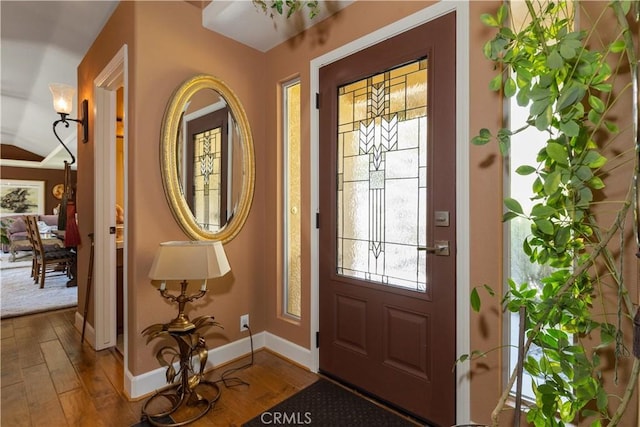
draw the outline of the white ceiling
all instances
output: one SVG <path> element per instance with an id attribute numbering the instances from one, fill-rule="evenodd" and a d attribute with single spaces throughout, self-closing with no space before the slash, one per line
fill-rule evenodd
<path id="1" fill-rule="evenodd" d="M 244 0 L 213 0 L 203 11 L 203 23 L 204 27 L 259 50 L 265 52 L 333 14 L 352 3 L 355 0 L 341 0 L 319 1 L 320 8 L 318 16 L 311 19 L 305 9 L 289 18 L 275 13 L 265 12 L 260 8 L 255 6 L 252 1 Z"/>
<path id="2" fill-rule="evenodd" d="M 89 0 L 81 1 L 16 1 L 0 0 L 0 90 L 0 143 L 16 146 L 44 157 L 43 162 L 24 162 L 0 159 L 1 165 L 61 169 L 69 156 L 53 135 L 51 124 L 60 117 L 54 112 L 48 85 L 53 82 L 69 84 L 76 87 L 77 67 L 117 5 L 118 1 Z M 348 5 L 354 1 L 321 1 L 321 14 L 311 21 L 306 13 L 300 13 L 289 19 L 276 15 L 266 14 L 249 0 L 214 0 L 202 10 L 204 27 L 262 51 L 266 51 Z M 76 126 L 73 122 L 68 130 L 61 125 L 57 126 L 58 133 L 72 152 L 76 154 Z M 69 117 L 78 118 L 77 104 Z"/>
<path id="3" fill-rule="evenodd" d="M 3 144 L 14 145 L 44 157 L 45 161 L 38 163 L 30 162 L 22 166 L 52 168 L 62 168 L 64 160 L 71 159 L 52 133 L 52 122 L 60 117 L 53 110 L 52 99 L 47 85 L 53 82 L 65 83 L 76 87 L 77 66 L 117 5 L 118 1 L 13 1 L 1 0 L 0 4 L 1 34 L 0 48 L 1 54 L 0 79 L 0 140 Z M 74 125 L 67 129 L 59 124 L 57 132 L 75 155 L 76 149 L 75 137 L 77 130 Z M 77 105 L 69 117 L 77 118 Z M 12 163 L 3 159 L 3 166 Z"/>

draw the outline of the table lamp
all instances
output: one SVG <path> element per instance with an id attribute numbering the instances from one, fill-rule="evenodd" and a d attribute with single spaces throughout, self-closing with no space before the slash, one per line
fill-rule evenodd
<path id="1" fill-rule="evenodd" d="M 207 280 L 224 276 L 230 269 L 221 241 L 171 241 L 161 243 L 156 253 L 148 276 L 155 281 L 161 281 L 160 292 L 163 297 L 173 302 L 177 302 L 179 311 L 177 317 L 167 325 L 167 331 L 187 331 L 195 327 L 184 312 L 186 303 L 203 297 L 207 291 Z M 179 295 L 175 296 L 169 293 L 165 285 L 170 281 L 180 281 L 181 291 Z M 188 297 L 187 290 L 189 283 L 201 283 L 199 292 Z"/>
<path id="2" fill-rule="evenodd" d="M 204 369 L 209 355 L 204 338 L 200 333 L 201 329 L 210 326 L 220 326 L 210 315 L 201 316 L 191 321 L 184 311 L 186 303 L 203 297 L 207 291 L 207 280 L 223 276 L 231 270 L 221 242 L 217 241 L 172 241 L 161 243 L 155 255 L 149 274 L 152 280 L 161 282 L 159 289 L 161 296 L 178 304 L 178 316 L 168 323 L 151 325 L 141 333 L 148 337 L 147 342 L 157 338 L 170 337 L 174 339 L 178 349 L 162 346 L 155 356 L 167 369 L 167 381 L 171 386 L 155 393 L 142 405 L 142 419 L 152 425 L 170 427 L 186 425 L 204 416 L 211 408 L 220 395 L 220 391 L 216 383 L 204 380 Z M 180 292 L 177 296 L 170 293 L 166 286 L 172 282 L 180 282 Z M 190 295 L 186 294 L 191 283 L 200 285 L 199 291 Z M 175 370 L 174 363 L 179 358 L 179 368 Z"/>

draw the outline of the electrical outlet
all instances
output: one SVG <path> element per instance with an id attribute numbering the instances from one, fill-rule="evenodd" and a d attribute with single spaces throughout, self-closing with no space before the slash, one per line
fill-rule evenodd
<path id="1" fill-rule="evenodd" d="M 249 314 L 245 314 L 240 316 L 240 330 L 241 332 L 246 330 L 247 328 L 245 327 L 249 327 Z"/>

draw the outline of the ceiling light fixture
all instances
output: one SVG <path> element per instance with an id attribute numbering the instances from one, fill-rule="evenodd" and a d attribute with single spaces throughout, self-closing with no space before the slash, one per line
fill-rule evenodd
<path id="1" fill-rule="evenodd" d="M 59 120 L 54 121 L 53 126 L 53 133 L 72 158 L 71 164 L 75 163 L 75 157 L 58 135 L 56 131 L 56 127 L 59 123 L 63 123 L 68 129 L 70 120 L 79 123 L 83 128 L 83 138 L 82 140 L 85 144 L 88 140 L 88 133 L 89 129 L 88 122 L 88 100 L 84 99 L 80 105 L 82 114 L 79 119 L 67 118 L 73 108 L 73 97 L 75 93 L 75 89 L 71 86 L 65 84 L 55 83 L 51 83 L 49 87 L 53 97 L 54 110 L 61 116 Z"/>

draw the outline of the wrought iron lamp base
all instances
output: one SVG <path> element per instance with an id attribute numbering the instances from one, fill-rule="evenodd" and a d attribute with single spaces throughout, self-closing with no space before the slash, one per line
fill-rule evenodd
<path id="1" fill-rule="evenodd" d="M 183 390 L 182 384 L 177 384 L 167 389 L 158 392 L 149 398 L 142 407 L 142 420 L 147 422 L 154 426 L 173 427 L 183 426 L 193 422 L 201 418 L 208 413 L 220 396 L 220 388 L 213 382 L 201 380 L 197 386 Z M 149 413 L 149 409 L 154 403 L 162 399 L 166 399 L 172 404 L 169 409 L 156 413 Z M 175 420 L 168 418 L 185 406 L 189 407 L 186 419 L 180 420 Z M 197 390 L 201 388 L 209 388 L 212 395 L 209 399 L 201 395 Z"/>
<path id="2" fill-rule="evenodd" d="M 203 417 L 213 406 L 220 396 L 220 390 L 216 383 L 205 380 L 203 373 L 207 362 L 208 354 L 204 338 L 199 331 L 207 326 L 221 326 L 210 316 L 202 316 L 194 319 L 193 324 L 184 314 L 181 306 L 179 318 L 184 317 L 185 322 L 191 326 L 183 330 L 174 330 L 175 320 L 169 323 L 151 325 L 143 331 L 143 335 L 149 337 L 147 342 L 160 337 L 172 337 L 175 341 L 178 347 L 164 346 L 159 349 L 155 358 L 160 361 L 162 365 L 167 367 L 167 381 L 172 385 L 155 393 L 143 405 L 141 419 L 155 426 L 173 427 L 182 426 L 193 422 Z M 175 371 L 174 362 L 179 356 L 179 369 Z M 198 364 L 200 369 L 195 369 Z"/>

